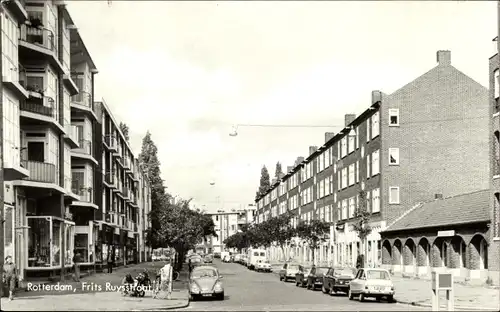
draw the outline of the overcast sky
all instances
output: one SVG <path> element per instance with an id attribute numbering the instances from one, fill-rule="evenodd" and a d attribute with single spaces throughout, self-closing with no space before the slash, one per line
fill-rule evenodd
<path id="1" fill-rule="evenodd" d="M 436 50 L 452 50 L 452 64 L 484 86 L 488 86 L 488 59 L 494 53 L 492 40 L 497 32 L 496 2 L 456 1 L 426 2 L 281 2 L 235 2 L 113 1 L 110 7 L 106 1 L 71 1 L 68 8 L 100 72 L 96 79 L 96 97 L 105 99 L 117 120 L 127 123 L 131 131 L 131 142 L 136 154 L 140 151 L 142 138 L 149 129 L 158 148 L 163 177 L 171 193 L 186 198 L 193 197 L 196 205 L 211 210 L 236 208 L 253 202 L 262 166 L 266 165 L 273 176 L 276 162 L 280 161 L 285 169 L 299 156 L 308 156 L 308 146 L 324 144 L 324 131 L 337 132 L 343 127 L 344 113 L 359 114 L 370 105 L 371 90 L 379 90 L 389 93 L 411 81 L 436 65 Z M 232 124 L 327 125 L 331 128 L 239 128 L 237 137 L 229 137 Z"/>

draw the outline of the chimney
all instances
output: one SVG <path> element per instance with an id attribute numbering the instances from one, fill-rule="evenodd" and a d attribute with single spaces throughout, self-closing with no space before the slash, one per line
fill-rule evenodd
<path id="1" fill-rule="evenodd" d="M 356 115 L 354 114 L 346 114 L 345 117 L 345 127 L 346 127 L 350 124 L 356 119 Z"/>
<path id="2" fill-rule="evenodd" d="M 297 158 L 297 165 L 303 162 L 305 159 L 305 158 L 301 156 Z"/>
<path id="3" fill-rule="evenodd" d="M 372 105 L 382 100 L 382 92 L 378 90 L 374 90 L 373 92 L 372 90 Z"/>
<path id="4" fill-rule="evenodd" d="M 316 146 L 310 146 L 309 149 L 309 156 L 313 154 L 313 153 L 317 151 L 318 147 Z"/>
<path id="5" fill-rule="evenodd" d="M 443 65 L 448 66 L 446 65 L 451 65 L 451 51 L 445 50 L 439 50 L 441 51 L 437 51 L 437 61 L 439 65 Z"/>
<path id="6" fill-rule="evenodd" d="M 435 194 L 435 200 L 443 199 L 443 194 Z"/>
<path id="7" fill-rule="evenodd" d="M 294 167 L 295 166 L 287 166 L 287 173 L 291 171 Z"/>
<path id="8" fill-rule="evenodd" d="M 326 132 L 325 135 L 325 143 L 331 140 L 335 135 L 335 133 L 331 132 Z"/>

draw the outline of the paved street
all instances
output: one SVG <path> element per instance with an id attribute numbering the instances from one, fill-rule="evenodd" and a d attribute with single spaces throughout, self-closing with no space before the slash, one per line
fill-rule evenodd
<path id="1" fill-rule="evenodd" d="M 235 263 L 222 263 L 215 261 L 222 274 L 226 297 L 224 301 L 204 300 L 191 302 L 189 307 L 181 310 L 210 311 L 232 311 L 236 310 L 269 311 L 324 311 L 341 310 L 402 311 L 424 311 L 429 309 L 409 305 L 393 304 L 386 303 L 349 301 L 346 296 L 331 296 L 323 294 L 320 290 L 314 291 L 296 287 L 292 282 L 287 283 L 281 282 L 275 274 L 269 273 L 259 273 L 249 270 L 245 267 Z"/>

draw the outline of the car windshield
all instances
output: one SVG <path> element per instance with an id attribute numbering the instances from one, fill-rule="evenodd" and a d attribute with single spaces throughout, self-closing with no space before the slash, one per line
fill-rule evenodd
<path id="1" fill-rule="evenodd" d="M 258 252 L 254 252 L 253 254 L 254 256 L 258 256 L 260 254 Z"/>
<path id="2" fill-rule="evenodd" d="M 288 268 L 290 270 L 298 270 L 298 265 L 289 265 Z"/>
<path id="3" fill-rule="evenodd" d="M 212 269 L 204 268 L 205 269 L 194 270 L 192 273 L 192 278 L 198 278 L 211 277 L 215 277 L 217 276 L 217 272 L 216 271 Z"/>
<path id="4" fill-rule="evenodd" d="M 328 268 L 321 267 L 316 269 L 316 274 L 320 275 L 321 274 L 326 274 L 328 270 Z"/>
<path id="5" fill-rule="evenodd" d="M 342 268 L 344 269 L 335 270 L 334 273 L 336 275 L 350 276 L 354 276 L 356 272 L 355 269 L 347 268 Z"/>
<path id="6" fill-rule="evenodd" d="M 390 280 L 390 278 L 388 272 L 384 271 L 373 270 L 369 270 L 368 272 L 367 270 L 367 279 L 372 280 Z"/>
<path id="7" fill-rule="evenodd" d="M 261 257 L 265 257 L 266 253 L 265 255 L 265 252 L 261 252 L 260 255 Z"/>

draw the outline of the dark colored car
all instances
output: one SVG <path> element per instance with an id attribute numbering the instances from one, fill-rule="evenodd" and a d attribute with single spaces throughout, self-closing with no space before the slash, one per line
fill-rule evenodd
<path id="1" fill-rule="evenodd" d="M 347 294 L 349 290 L 349 284 L 354 278 L 356 274 L 357 270 L 354 268 L 330 268 L 327 273 L 324 277 L 322 289 L 323 293 L 334 294 L 338 292 L 346 293 Z"/>
<path id="2" fill-rule="evenodd" d="M 296 286 L 299 287 L 305 287 L 307 283 L 307 278 L 311 270 L 311 267 L 305 267 L 301 265 L 300 264 L 299 269 L 295 276 Z"/>
<path id="3" fill-rule="evenodd" d="M 308 289 L 314 290 L 319 287 L 322 287 L 323 283 L 323 279 L 324 275 L 328 272 L 329 268 L 327 267 L 313 267 L 310 272 L 310 273 L 307 278 L 307 282 L 306 287 Z"/>
<path id="4" fill-rule="evenodd" d="M 221 256 L 220 252 L 216 252 L 212 255 L 214 255 L 214 258 L 219 259 L 221 258 Z"/>

